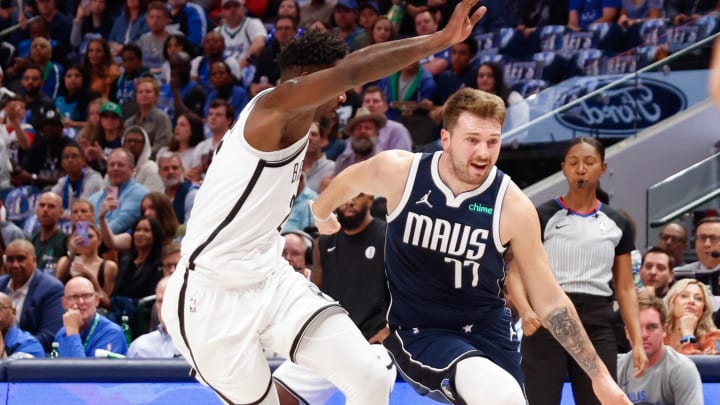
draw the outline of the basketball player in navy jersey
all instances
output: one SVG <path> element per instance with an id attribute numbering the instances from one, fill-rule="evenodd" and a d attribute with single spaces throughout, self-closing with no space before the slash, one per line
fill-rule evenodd
<path id="1" fill-rule="evenodd" d="M 345 47 L 341 40 L 328 33 L 311 31 L 287 45 L 279 56 L 280 85 L 257 94 L 245 107 L 234 126 L 218 146 L 202 186 L 198 191 L 182 245 L 181 260 L 167 287 L 162 315 L 174 343 L 191 365 L 198 380 L 209 385 L 225 403 L 275 404 L 278 400 L 263 350 L 275 352 L 325 377 L 346 394 L 348 405 L 387 404 L 390 390 L 384 367 L 354 324 L 339 306 L 298 273 L 281 257 L 284 241 L 278 231 L 287 219 L 297 191 L 311 123 L 320 116 L 337 107 L 347 89 L 384 77 L 411 63 L 464 40 L 487 10 L 483 7 L 472 11 L 478 0 L 463 0 L 456 7 L 446 29 L 435 34 L 371 46 L 345 57 Z"/>
<path id="2" fill-rule="evenodd" d="M 441 132 L 443 151 L 432 154 L 413 154 L 402 151 L 385 151 L 368 160 L 354 165 L 338 174 L 311 207 L 321 234 L 336 232 L 339 227 L 333 209 L 360 192 L 387 197 L 387 215 L 386 268 L 391 298 L 388 318 L 392 334 L 384 341 L 404 378 L 422 394 L 454 404 L 524 404 L 516 336 L 501 294 L 504 278 L 504 253 L 511 248 L 518 265 L 532 304 L 545 326 L 574 357 L 592 379 L 594 391 L 604 404 L 630 404 L 598 356 L 580 323 L 572 304 L 554 280 L 540 238 L 539 222 L 533 204 L 508 177 L 495 167 L 500 150 L 502 125 L 506 114 L 504 102 L 498 97 L 478 90 L 465 88 L 452 95 L 444 107 L 443 120 L 445 127 Z"/>

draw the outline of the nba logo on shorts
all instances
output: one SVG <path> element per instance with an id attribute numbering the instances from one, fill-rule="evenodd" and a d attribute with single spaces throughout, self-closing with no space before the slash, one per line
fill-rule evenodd
<path id="1" fill-rule="evenodd" d="M 198 305 L 197 300 L 195 297 L 191 297 L 189 301 L 189 312 L 194 313 L 198 311 Z"/>

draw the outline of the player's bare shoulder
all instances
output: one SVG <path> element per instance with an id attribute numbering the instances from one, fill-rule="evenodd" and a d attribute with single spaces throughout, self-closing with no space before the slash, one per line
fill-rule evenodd
<path id="1" fill-rule="evenodd" d="M 532 228 L 537 227 L 539 232 L 539 222 L 536 210 L 532 202 L 515 183 L 511 181 L 503 200 L 502 213 L 500 220 L 501 238 L 503 243 L 511 242 L 517 236 L 525 234 Z"/>

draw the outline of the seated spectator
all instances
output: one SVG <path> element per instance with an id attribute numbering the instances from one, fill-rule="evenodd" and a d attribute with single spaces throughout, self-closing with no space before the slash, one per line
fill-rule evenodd
<path id="1" fill-rule="evenodd" d="M 100 120 L 98 128 L 97 126 L 96 138 L 92 140 L 88 139 L 88 146 L 84 148 L 88 162 L 92 168 L 102 174 L 106 174 L 107 168 L 107 158 L 111 151 L 122 146 L 122 135 L 124 131 L 124 125 L 122 119 L 122 110 L 118 104 L 111 102 L 104 102 L 100 110 Z M 82 145 L 84 141 L 78 139 L 78 142 Z"/>
<path id="2" fill-rule="evenodd" d="M 85 221 L 91 223 L 95 223 L 95 218 L 94 207 L 88 200 L 84 199 L 79 199 L 71 202 L 70 213 L 70 219 L 72 224 L 75 225 L 79 221 Z"/>
<path id="3" fill-rule="evenodd" d="M 162 191 L 164 187 L 158 172 L 158 168 L 155 162 L 151 158 L 150 140 L 146 130 L 139 126 L 135 125 L 127 129 L 123 137 L 123 148 L 129 151 L 132 155 L 136 163 L 133 173 L 133 179 L 144 186 L 150 191 Z"/>
<path id="4" fill-rule="evenodd" d="M 89 200 L 93 205 L 95 213 L 100 213 L 102 204 L 107 200 L 109 212 L 102 215 L 102 221 L 107 221 L 108 227 L 115 233 L 126 232 L 140 216 L 140 205 L 142 198 L 149 192 L 146 188 L 132 179 L 134 167 L 134 160 L 131 154 L 121 147 L 112 151 L 108 158 L 108 173 L 109 187 L 92 195 Z M 94 220 L 102 226 L 101 217 Z M 108 195 L 108 189 L 112 189 L 111 195 Z"/>
<path id="5" fill-rule="evenodd" d="M 152 77 L 150 73 L 142 64 L 142 51 L 138 45 L 131 43 L 123 46 L 120 55 L 122 62 L 122 73 L 112 85 L 110 92 L 110 100 L 121 105 L 127 111 L 136 101 L 136 82 L 143 77 Z"/>
<path id="6" fill-rule="evenodd" d="M 319 21 L 328 24 L 332 16 L 335 5 L 335 1 L 317 0 L 312 0 L 302 4 L 299 11 L 300 16 L 299 23 L 298 23 L 300 27 L 312 29 L 311 27 L 312 23 Z"/>
<path id="7" fill-rule="evenodd" d="M 717 1 L 713 0 L 666 0 L 667 17 L 676 25 L 679 25 L 716 10 L 718 6 Z"/>
<path id="8" fill-rule="evenodd" d="M 15 323 L 15 319 L 17 312 L 10 296 L 4 293 L 0 292 L 0 358 L 5 359 L 24 358 L 29 356 L 37 358 L 41 358 L 45 357 L 45 352 L 39 341 L 31 334 L 20 329 Z"/>
<path id="9" fill-rule="evenodd" d="M 664 226 L 659 233 L 659 237 L 658 246 L 673 256 L 674 260 L 675 266 L 681 266 L 685 265 L 684 255 L 687 249 L 687 231 L 683 225 L 675 221 Z"/>
<path id="10" fill-rule="evenodd" d="M 693 361 L 676 351 L 671 347 L 665 345 L 667 312 L 664 304 L 661 299 L 651 295 L 639 294 L 638 301 L 640 313 L 639 317 L 644 350 L 648 359 L 648 368 L 644 376 L 636 377 L 631 353 L 622 354 L 618 356 L 617 373 L 618 384 L 633 403 L 654 404 L 702 404 L 704 400 L 701 377 Z"/>
<path id="11" fill-rule="evenodd" d="M 185 35 L 194 47 L 200 47 L 203 39 L 207 32 L 207 20 L 204 11 L 201 6 L 185 0 L 174 0 L 169 2 L 170 10 L 170 23 L 177 27 L 177 29 Z"/>
<path id="12" fill-rule="evenodd" d="M 694 279 L 683 279 L 677 281 L 669 291 L 664 300 L 668 310 L 667 333 L 665 343 L 681 353 L 690 355 L 701 354 L 719 354 L 717 343 L 720 339 L 720 332 L 713 323 L 712 316 L 712 301 L 711 296 L 706 285 Z"/>
<path id="13" fill-rule="evenodd" d="M 172 203 L 177 220 L 181 224 L 185 224 L 189 218 L 197 191 L 197 187 L 184 178 L 184 167 L 181 158 L 176 152 L 159 152 L 157 159 L 159 169 L 159 173 L 164 185 L 164 191 L 166 195 Z"/>
<path id="14" fill-rule="evenodd" d="M 90 88 L 105 99 L 109 98 L 111 86 L 121 74 L 120 68 L 114 63 L 108 43 L 103 38 L 94 38 L 88 42 L 87 51 L 84 57 L 83 62 L 84 69 L 89 74 Z"/>
<path id="15" fill-rule="evenodd" d="M 183 52 L 188 55 L 191 62 L 197 53 L 196 49 L 182 33 L 170 33 L 166 39 L 163 48 L 163 55 L 164 59 L 158 80 L 162 83 L 169 83 L 172 78 L 171 71 L 170 60 L 176 55 L 181 52 Z"/>
<path id="16" fill-rule="evenodd" d="M 692 277 L 697 279 L 708 285 L 712 294 L 716 295 L 720 295 L 720 257 L 715 257 L 716 252 L 720 251 L 720 217 L 714 216 L 702 218 L 696 225 L 695 234 L 695 251 L 698 261 L 681 266 L 676 266 L 674 270 L 676 278 Z"/>
<path id="17" fill-rule="evenodd" d="M 10 183 L 16 187 L 28 185 L 33 185 L 41 189 L 56 184 L 62 171 L 61 162 L 61 155 L 63 148 L 74 141 L 63 135 L 62 116 L 54 109 L 50 108 L 44 112 L 43 119 L 39 127 L 42 137 L 32 145 L 25 157 L 21 168 L 17 168 L 11 174 Z"/>
<path id="18" fill-rule="evenodd" d="M 303 176 L 307 187 L 317 193 L 321 191 L 320 186 L 323 179 L 334 174 L 335 162 L 328 159 L 325 155 L 322 150 L 328 143 L 328 139 L 320 130 L 318 121 L 311 123 L 308 134 L 308 145 L 303 163 Z"/>
<path id="19" fill-rule="evenodd" d="M 40 131 L 41 124 L 47 111 L 53 108 L 54 104 L 47 94 L 42 90 L 44 86 L 43 75 L 43 68 L 34 64 L 32 64 L 23 70 L 21 84 L 21 93 L 24 97 L 27 114 L 25 118 L 27 123 L 31 125 L 35 130 Z"/>
<path id="20" fill-rule="evenodd" d="M 222 35 L 215 31 L 211 31 L 203 38 L 203 54 L 193 59 L 191 63 L 191 79 L 202 86 L 209 92 L 212 88 L 210 73 L 210 66 L 215 62 L 225 62 L 230 69 L 235 80 L 241 80 L 241 69 L 237 60 L 229 57 L 226 57 L 224 53 L 225 49 L 224 39 Z"/>
<path id="21" fill-rule="evenodd" d="M 71 279 L 66 283 L 62 304 L 66 311 L 62 318 L 64 323 L 55 336 L 55 340 L 59 345 L 59 351 L 60 357 L 72 357 L 77 358 L 94 357 L 96 349 L 103 349 L 115 353 L 123 355 L 127 354 L 127 343 L 123 332 L 119 326 L 97 312 L 99 297 L 92 284 L 88 279 L 78 276 Z"/>
<path id="22" fill-rule="evenodd" d="M 241 68 L 245 68 L 250 64 L 252 59 L 258 56 L 265 45 L 267 38 L 267 31 L 262 23 L 259 19 L 246 16 L 245 0 L 223 0 L 222 5 L 222 19 L 223 23 L 214 29 L 224 37 L 226 56 L 231 57 L 238 60 Z"/>
<path id="23" fill-rule="evenodd" d="M 280 76 L 280 69 L 277 61 L 277 57 L 282 49 L 295 37 L 297 29 L 297 21 L 289 16 L 278 16 L 275 21 L 274 26 L 275 32 L 269 45 L 262 50 L 255 64 L 256 69 L 252 84 L 250 86 L 250 94 L 253 96 L 265 89 L 275 86 Z"/>
<path id="24" fill-rule="evenodd" d="M 128 353 L 128 358 L 174 358 L 182 356 L 172 342 L 171 337 L 167 334 L 164 323 L 162 320 L 161 311 L 166 286 L 169 278 L 164 276 L 157 284 L 155 291 L 155 313 L 157 313 L 159 324 L 156 329 L 135 339 L 130 346 Z"/>
<path id="25" fill-rule="evenodd" d="M 88 198 L 93 194 L 101 190 L 104 186 L 104 182 L 102 176 L 97 172 L 91 168 L 86 166 L 86 161 L 81 147 L 76 144 L 69 144 L 63 148 L 61 157 L 62 167 L 66 175 L 60 178 L 56 184 L 52 187 L 51 191 L 62 198 L 62 208 L 68 218 L 70 211 L 72 202 L 78 199 L 84 199 Z"/>
<path id="26" fill-rule="evenodd" d="M 388 119 L 383 127 L 379 129 L 378 142 L 376 146 L 378 151 L 397 149 L 412 151 L 413 145 L 413 141 L 410 133 L 406 127 L 401 123 L 392 119 Z M 379 86 L 370 86 L 365 89 L 362 99 L 362 107 L 366 108 L 372 113 L 386 115 L 389 109 L 385 92 Z"/>
<path id="27" fill-rule="evenodd" d="M 477 71 L 476 80 L 476 88 L 498 96 L 505 102 L 506 107 L 508 107 L 506 121 L 504 125 L 505 128 L 512 128 L 517 127 L 528 122 L 530 113 L 529 105 L 519 93 L 510 89 L 505 81 L 503 68 L 499 64 L 492 62 L 485 62 L 480 65 Z"/>
<path id="28" fill-rule="evenodd" d="M 179 242 L 175 242 L 164 245 L 162 252 L 162 263 L 163 277 L 168 277 L 174 273 L 180 260 L 181 256 L 181 248 Z"/>
<path id="29" fill-rule="evenodd" d="M 114 56 L 119 56 L 124 45 L 137 42 L 143 33 L 149 32 L 146 16 L 146 1 L 129 0 L 125 0 L 123 6 L 123 10 L 121 14 L 115 18 L 108 39 Z"/>
<path id="30" fill-rule="evenodd" d="M 2 246 L 0 246 L 0 255 L 4 254 L 4 246 L 7 246 L 11 242 L 18 239 L 24 240 L 28 238 L 23 230 L 11 221 L 7 219 L 7 211 L 4 206 L 4 203 L 0 199 L 0 235 L 2 239 Z M 7 273 L 1 259 L 0 262 L 0 274 L 5 274 Z"/>
<path id="31" fill-rule="evenodd" d="M 474 58 L 478 48 L 477 41 L 471 36 L 463 41 L 452 46 L 450 53 L 450 67 L 440 74 L 437 78 L 437 89 L 433 103 L 435 106 L 442 106 L 449 97 L 458 90 L 463 87 L 473 87 L 477 81 L 476 73 L 472 67 L 470 61 Z M 436 122 L 442 121 L 440 116 L 440 120 L 436 119 Z"/>
<path id="32" fill-rule="evenodd" d="M 63 76 L 63 67 L 56 62 L 52 61 L 52 49 L 50 41 L 46 38 L 38 37 L 32 40 L 30 56 L 29 59 L 30 63 L 35 64 L 43 68 L 43 85 L 42 90 L 50 99 L 54 99 L 58 96 Z"/>
<path id="33" fill-rule="evenodd" d="M 347 143 L 340 132 L 339 118 L 336 110 L 333 110 L 320 117 L 318 124 L 322 136 L 328 138 L 328 143 L 322 150 L 328 159 L 335 161 L 339 155 L 345 151 Z"/>
<path id="34" fill-rule="evenodd" d="M 100 155 L 102 155 L 102 149 L 97 148 L 97 139 L 99 138 L 100 126 L 100 113 L 102 106 L 106 101 L 99 97 L 89 102 L 87 109 L 87 121 L 76 137 L 76 141 L 81 147 L 85 155 L 87 162 L 90 163 L 93 151 Z"/>
<path id="35" fill-rule="evenodd" d="M 422 105 L 431 106 L 436 90 L 436 84 L 431 74 L 427 71 L 417 62 L 415 62 L 388 77 L 381 79 L 377 85 L 387 94 L 387 101 L 391 106 L 386 115 L 388 119 L 398 120 L 403 112 L 398 108 L 392 107 L 394 101 L 404 102 L 412 102 L 416 105 Z M 416 113 L 420 113 L 420 110 L 411 110 L 407 113 Z"/>
<path id="36" fill-rule="evenodd" d="M 313 250 L 313 240 L 311 236 L 300 229 L 294 229 L 292 230 L 283 230 L 282 235 L 285 240 L 285 244 L 282 252 L 282 256 L 290 265 L 294 270 L 310 280 Z"/>
<path id="37" fill-rule="evenodd" d="M 665 297 L 674 279 L 674 259 L 666 251 L 659 247 L 652 247 L 643 254 L 640 271 L 640 276 L 644 291 L 646 288 L 648 294 L 661 298 Z"/>
<path id="38" fill-rule="evenodd" d="M 92 221 L 87 223 L 87 240 L 84 241 L 82 236 L 77 233 L 77 225 L 73 226 L 73 233 L 71 237 L 72 254 L 61 258 L 58 263 L 56 273 L 57 278 L 63 283 L 67 283 L 72 277 L 81 276 L 89 280 L 93 285 L 99 297 L 100 306 L 107 309 L 110 303 L 109 298 L 113 291 L 118 271 L 117 265 L 112 261 L 101 258 L 99 254 L 99 249 L 102 243 L 98 229 Z"/>
<path id="39" fill-rule="evenodd" d="M 164 239 L 163 244 L 169 243 L 173 241 L 178 232 L 179 224 L 174 212 L 173 207 L 168 197 L 164 194 L 160 192 L 153 192 L 144 196 L 141 202 L 140 209 L 140 216 L 154 219 L 160 222 L 163 231 Z M 119 233 L 114 233 L 103 219 L 111 205 L 109 202 L 103 204 L 100 213 L 100 234 L 101 238 L 107 247 L 119 251 L 126 251 L 132 248 L 132 234 L 127 232 Z"/>
<path id="40" fill-rule="evenodd" d="M 130 117 L 125 121 L 125 127 L 136 126 L 141 126 L 145 131 L 149 141 L 147 144 L 151 151 L 147 158 L 154 157 L 159 149 L 167 145 L 171 138 L 172 126 L 171 120 L 166 113 L 157 108 L 157 105 L 160 94 L 160 88 L 156 80 L 150 77 L 143 77 L 138 80 L 135 86 L 136 98 L 136 102 L 139 109 L 139 113 Z"/>
<path id="41" fill-rule="evenodd" d="M 350 119 L 345 128 L 346 132 L 350 134 L 349 140 L 351 147 L 349 151 L 346 151 L 337 158 L 334 175 L 336 175 L 346 168 L 354 164 L 367 159 L 375 155 L 378 151 L 376 146 L 378 141 L 377 139 L 380 128 L 384 127 L 387 121 L 384 115 L 376 113 L 371 113 L 368 109 L 361 107 L 357 112 L 354 118 Z"/>
<path id="42" fill-rule="evenodd" d="M 220 99 L 216 99 L 210 103 L 207 116 L 207 128 L 211 136 L 197 145 L 194 150 L 192 164 L 186 168 L 185 176 L 191 181 L 198 182 L 202 180 L 202 177 L 207 170 L 214 154 L 221 141 L 232 125 L 235 114 L 235 110 L 226 100 Z"/>
<path id="43" fill-rule="evenodd" d="M 154 293 L 154 287 L 162 277 L 161 264 L 161 257 L 162 247 L 165 240 L 165 235 L 161 223 L 152 218 L 142 217 L 132 228 L 132 233 L 130 250 L 121 258 L 115 289 L 111 298 L 111 306 L 108 316 L 112 319 L 120 319 L 121 315 L 126 314 L 132 319 L 138 300 Z"/>
<path id="44" fill-rule="evenodd" d="M 529 0 L 519 9 L 520 24 L 514 27 L 526 37 L 528 37 L 540 27 L 551 25 L 560 25 L 564 26 L 568 24 L 568 18 L 569 0 L 556 0 L 552 1 L 540 0 Z"/>
<path id="45" fill-rule="evenodd" d="M 396 39 L 394 30 L 392 24 L 389 19 L 385 16 L 379 16 L 375 21 L 371 27 L 369 37 L 369 44 L 375 44 L 387 42 Z"/>
<path id="46" fill-rule="evenodd" d="M 45 192 L 38 199 L 35 211 L 40 227 L 40 228 L 31 238 L 37 258 L 37 265 L 39 269 L 49 270 L 54 273 L 54 270 L 59 259 L 67 254 L 66 248 L 67 244 L 67 237 L 59 228 L 59 221 L 63 215 L 62 202 L 61 197 L 52 192 Z"/>
<path id="47" fill-rule="evenodd" d="M 369 0 L 371 1 L 361 1 L 359 4 L 359 9 L 357 22 L 359 26 L 365 29 L 367 37 L 370 38 L 372 32 L 372 28 L 374 24 L 378 19 L 381 14 L 380 9 L 378 5 L 375 1 Z"/>
<path id="48" fill-rule="evenodd" d="M 97 37 L 108 38 L 113 25 L 113 18 L 111 15 L 111 11 L 107 5 L 106 0 L 92 0 L 82 2 L 78 5 L 73 22 L 70 38 L 70 44 L 75 48 L 80 48 L 80 52 L 84 54 L 86 44 L 88 40 Z"/>
<path id="49" fill-rule="evenodd" d="M 201 118 L 190 111 L 177 115 L 175 126 L 172 137 L 169 141 L 168 145 L 164 146 L 160 149 L 160 153 L 165 152 L 174 152 L 178 154 L 184 166 L 189 167 L 193 167 L 195 149 L 197 145 L 205 140 L 203 125 Z"/>
<path id="50" fill-rule="evenodd" d="M 37 260 L 34 247 L 28 240 L 16 240 L 8 244 L 5 254 L 5 265 L 9 274 L 0 276 L 0 290 L 8 294 L 13 300 L 13 305 L 17 312 L 15 321 L 19 328 L 32 334 L 42 344 L 44 351 L 49 353 L 55 332 L 62 326 L 63 310 L 61 303 L 61 299 L 63 292 L 63 286 L 56 278 L 41 271 L 37 270 Z"/>
<path id="51" fill-rule="evenodd" d="M 427 57 L 420 61 L 422 68 L 433 76 L 438 76 L 450 67 L 450 49 L 444 49 L 431 56 Z M 438 31 L 439 26 L 437 19 L 437 14 L 433 14 L 428 10 L 417 13 L 414 17 L 415 31 L 418 36 L 423 35 L 430 35 Z"/>
<path id="52" fill-rule="evenodd" d="M 368 45 L 368 40 L 365 29 L 357 24 L 359 8 L 356 0 L 338 0 L 333 10 L 333 19 L 336 25 L 331 31 L 335 35 L 344 41 L 348 48 L 349 52 L 353 52 Z"/>
<path id="53" fill-rule="evenodd" d="M 63 118 L 63 122 L 66 134 L 73 138 L 77 136 L 77 134 L 85 125 L 87 120 L 88 106 L 90 101 L 98 97 L 97 93 L 89 89 L 89 82 L 86 73 L 81 65 L 71 65 L 65 72 L 63 80 L 63 85 L 60 90 L 59 96 L 55 99 L 55 106 Z"/>
<path id="54" fill-rule="evenodd" d="M 167 29 L 170 22 L 169 13 L 168 9 L 165 3 L 160 1 L 153 1 L 148 4 L 146 18 L 149 31 L 141 35 L 136 43 L 141 48 L 143 56 L 143 65 L 148 68 L 152 73 L 157 74 L 161 72 L 164 59 L 163 54 L 164 44 L 166 39 L 170 33 Z"/>
<path id="55" fill-rule="evenodd" d="M 603 23 L 605 22 L 612 23 L 616 21 L 618 17 L 621 5 L 621 0 L 595 0 L 591 1 L 579 0 L 570 0 L 568 18 L 568 27 L 574 31 L 578 31 L 587 29 L 589 25 L 596 23 Z"/>
<path id="56" fill-rule="evenodd" d="M 64 53 L 71 49 L 70 42 L 70 36 L 72 28 L 72 17 L 62 12 L 58 8 L 59 3 L 58 0 L 41 0 L 35 2 L 35 7 L 37 12 L 48 25 L 49 29 L 50 37 L 60 45 Z"/>
<path id="57" fill-rule="evenodd" d="M 661 18 L 663 13 L 663 0 L 622 0 L 620 15 L 617 22 L 621 27 L 626 28 L 641 22 L 647 19 L 654 19 Z"/>
<path id="58" fill-rule="evenodd" d="M 209 108 L 211 102 L 217 99 L 223 99 L 229 102 L 233 107 L 237 114 L 243 109 L 249 100 L 249 96 L 245 88 L 236 84 L 228 65 L 224 62 L 220 61 L 211 64 L 210 69 L 210 80 L 213 87 L 207 96 L 203 115 L 207 116 Z"/>

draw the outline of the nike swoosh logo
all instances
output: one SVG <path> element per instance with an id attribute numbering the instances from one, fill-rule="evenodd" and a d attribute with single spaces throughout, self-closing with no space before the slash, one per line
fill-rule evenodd
<path id="1" fill-rule="evenodd" d="M 570 224 L 563 224 L 561 225 L 556 225 L 555 229 L 556 227 L 556 229 L 560 229 Z"/>
<path id="2" fill-rule="evenodd" d="M 336 248 L 336 246 L 334 246 L 329 248 L 328 247 L 327 252 L 331 252 L 335 250 Z"/>

